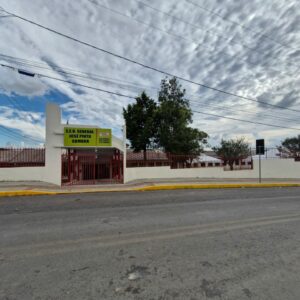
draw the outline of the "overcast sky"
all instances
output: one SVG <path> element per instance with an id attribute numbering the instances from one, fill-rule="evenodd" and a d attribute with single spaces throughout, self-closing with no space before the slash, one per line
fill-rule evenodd
<path id="1" fill-rule="evenodd" d="M 300 86 L 299 82 L 300 54 L 300 4 L 296 1 L 262 0 L 222 0 L 142 1 L 147 5 L 169 14 L 165 15 L 136 0 L 80 0 L 76 1 L 44 0 L 0 0 L 0 5 L 6 10 L 115 53 L 191 80 L 244 96 L 290 108 L 300 110 Z M 144 89 L 155 99 L 162 75 L 73 42 L 15 18 L 0 16 L 0 54 L 28 60 L 31 66 L 23 66 L 24 69 L 91 86 L 135 96 Z M 115 134 L 120 135 L 123 122 L 122 108 L 134 100 L 119 97 L 88 89 L 76 87 L 65 83 L 38 77 L 32 78 L 21 76 L 17 72 L 0 67 L 0 144 L 29 145 L 33 143 L 18 135 L 40 139 L 44 139 L 44 111 L 46 102 L 56 102 L 62 107 L 64 122 L 94 125 L 113 128 Z M 267 107 L 255 102 L 244 100 L 205 89 L 182 81 L 193 110 L 246 120 L 290 127 L 300 128 L 298 112 Z M 268 146 L 274 146 L 287 136 L 295 136 L 299 131 L 245 123 L 195 113 L 193 126 L 205 131 L 210 135 L 210 142 L 213 146 L 223 138 L 245 136 L 252 145 L 256 138 L 266 138 Z M 58 67 L 79 72 L 90 73 L 89 78 L 69 77 L 55 71 Z M 16 66 L 12 61 L 0 55 L 0 63 Z M 39 68 L 33 68 L 32 63 L 38 63 Z M 208 12 L 215 11 L 219 16 Z M 225 21 L 221 16 L 232 22 Z"/>

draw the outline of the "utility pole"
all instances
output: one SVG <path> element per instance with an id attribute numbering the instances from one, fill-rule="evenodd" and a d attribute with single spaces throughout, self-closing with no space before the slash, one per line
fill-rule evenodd
<path id="1" fill-rule="evenodd" d="M 259 146 L 259 183 L 263 182 L 262 181 L 262 179 L 261 176 L 262 178 L 261 173 L 261 154 L 260 150 L 261 146 Z"/>

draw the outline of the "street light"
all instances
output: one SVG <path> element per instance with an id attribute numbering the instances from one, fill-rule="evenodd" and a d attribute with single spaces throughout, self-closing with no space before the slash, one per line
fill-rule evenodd
<path id="1" fill-rule="evenodd" d="M 36 74 L 35 73 L 29 72 L 25 70 L 17 69 L 19 70 L 17 70 L 20 75 L 22 75 L 30 77 L 35 77 Z"/>

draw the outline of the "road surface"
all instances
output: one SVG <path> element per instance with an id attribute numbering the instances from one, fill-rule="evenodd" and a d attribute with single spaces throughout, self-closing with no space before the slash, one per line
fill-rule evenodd
<path id="1" fill-rule="evenodd" d="M 276 188 L 272 189 L 192 190 L 88 194 L 57 196 L 0 198 L 0 299 L 81 299 L 151 299 L 155 300 L 172 299 L 194 300 L 199 299 L 300 299 L 300 188 Z"/>

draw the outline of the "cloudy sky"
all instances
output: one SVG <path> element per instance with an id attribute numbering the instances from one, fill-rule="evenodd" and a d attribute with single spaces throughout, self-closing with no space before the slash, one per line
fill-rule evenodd
<path id="1" fill-rule="evenodd" d="M 300 111 L 300 72 L 300 5 L 296 1 L 266 0 L 239 1 L 227 0 L 184 0 L 180 1 L 136 0 L 80 0 L 76 1 L 44 0 L 0 0 L 0 6 L 5 10 L 112 52 L 185 78 L 243 96 Z M 24 70 L 107 90 L 135 96 L 144 89 L 155 99 L 163 75 L 71 41 L 16 18 L 8 17 L 3 10 L 0 14 L 0 63 Z M 123 122 L 122 108 L 133 100 L 40 77 L 25 77 L 10 69 L 0 67 L 0 145 L 31 145 L 40 143 L 44 138 L 45 106 L 46 102 L 56 102 L 62 107 L 64 122 L 94 125 L 113 128 L 115 135 L 120 135 Z M 278 109 L 209 90 L 181 81 L 193 110 L 235 118 L 287 127 L 300 128 L 299 112 L 286 109 Z M 283 129 L 247 123 L 195 113 L 193 126 L 205 131 L 210 134 L 210 142 L 213 146 L 223 138 L 245 136 L 253 145 L 255 138 L 266 138 L 268 147 L 276 145 L 285 137 L 299 134 L 300 130 Z"/>

